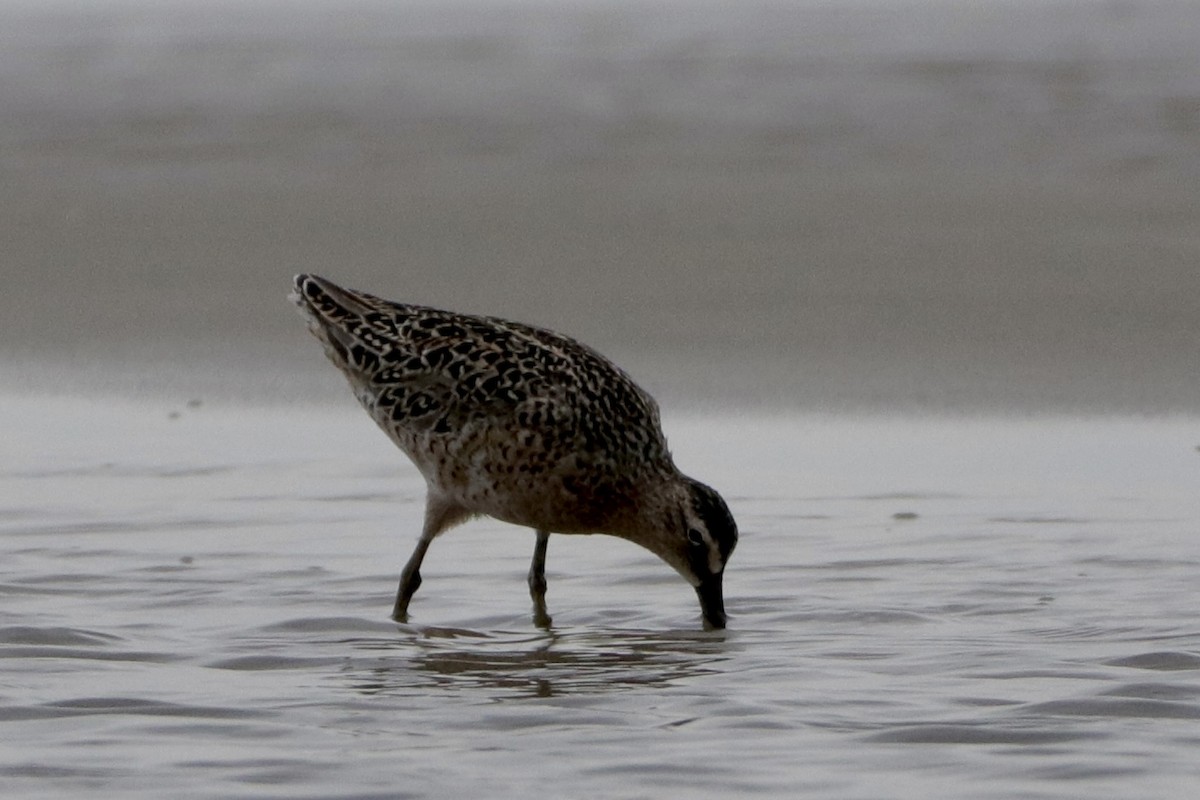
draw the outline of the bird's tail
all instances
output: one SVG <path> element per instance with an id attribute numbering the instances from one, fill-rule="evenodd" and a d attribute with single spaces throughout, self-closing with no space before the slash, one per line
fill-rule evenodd
<path id="1" fill-rule="evenodd" d="M 288 297 L 297 305 L 308 320 L 310 331 L 322 342 L 329 358 L 341 369 L 349 374 L 369 372 L 378 367 L 378 354 L 386 345 L 378 327 L 383 307 L 393 305 L 371 295 L 344 288 L 324 278 L 315 275 L 301 274 L 294 278 L 294 290 Z"/>

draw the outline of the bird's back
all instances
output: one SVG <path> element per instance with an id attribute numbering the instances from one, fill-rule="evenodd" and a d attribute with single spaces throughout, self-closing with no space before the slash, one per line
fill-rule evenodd
<path id="1" fill-rule="evenodd" d="M 295 298 L 330 358 L 350 380 L 361 403 L 386 433 L 409 455 L 434 489 L 448 494 L 469 509 L 523 524 L 540 524 L 556 530 L 593 530 L 649 477 L 675 471 L 660 426 L 657 404 L 629 376 L 593 349 L 558 333 L 514 322 L 392 302 L 341 287 L 317 276 L 297 275 Z"/>

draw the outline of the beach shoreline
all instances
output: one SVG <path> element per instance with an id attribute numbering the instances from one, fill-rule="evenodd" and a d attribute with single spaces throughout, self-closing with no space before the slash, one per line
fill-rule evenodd
<path id="1" fill-rule="evenodd" d="M 1193 299 L 1200 295 L 1200 107 L 1193 88 L 1200 73 L 1200 10 L 1188 3 L 864 3 L 852 14 L 831 4 L 757 3 L 744 14 L 713 3 L 686 17 L 653 1 L 560 6 L 501 1 L 464 16 L 461 5 L 357 3 L 338 16 L 323 2 L 303 4 L 280 26 L 269 4 L 213 16 L 197 4 L 110 4 L 79 12 L 0 6 L 0 95 L 5 179 L 0 186 L 3 382 L 55 391 L 125 391 L 261 397 L 334 396 L 319 356 L 285 299 L 294 272 L 313 272 L 391 298 L 513 318 L 565 331 L 609 354 L 669 405 L 830 409 L 1172 413 L 1200 409 L 1200 324 Z"/>

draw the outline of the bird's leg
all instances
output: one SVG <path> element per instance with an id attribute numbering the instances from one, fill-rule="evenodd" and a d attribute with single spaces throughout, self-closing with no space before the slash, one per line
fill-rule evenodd
<path id="1" fill-rule="evenodd" d="M 406 621 L 408 605 L 413 595 L 419 587 L 422 581 L 419 569 L 433 536 L 424 531 L 412 554 L 402 570 L 396 599 L 391 619 L 401 622 Z"/>
<path id="2" fill-rule="evenodd" d="M 552 621 L 547 612 L 545 601 L 545 594 L 547 586 L 545 575 L 545 561 L 549 535 L 547 531 L 537 530 L 537 540 L 528 576 L 528 583 L 534 606 L 534 621 L 537 626 L 543 628 L 548 628 Z"/>
<path id="3" fill-rule="evenodd" d="M 431 496 L 427 500 L 425 519 L 421 536 L 412 554 L 402 570 L 396 599 L 391 619 L 401 622 L 406 621 L 409 602 L 421 584 L 420 566 L 431 543 L 436 536 L 449 527 L 464 519 L 469 515 L 464 510 L 452 504 Z"/>
<path id="4" fill-rule="evenodd" d="M 528 575 L 528 582 L 531 594 L 536 599 L 540 596 L 544 596 L 547 586 L 545 575 L 545 561 L 549 536 L 547 531 L 538 530 L 536 546 Z"/>

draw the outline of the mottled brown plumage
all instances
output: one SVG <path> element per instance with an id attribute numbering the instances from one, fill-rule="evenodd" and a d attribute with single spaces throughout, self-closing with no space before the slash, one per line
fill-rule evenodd
<path id="1" fill-rule="evenodd" d="M 393 616 L 405 618 L 409 601 L 420 582 L 419 567 L 428 545 L 438 533 L 476 513 L 537 529 L 538 541 L 529 580 L 539 622 L 548 623 L 544 605 L 544 560 L 548 533 L 608 533 L 639 543 L 662 557 L 698 589 L 707 626 L 724 627 L 721 574 L 737 539 L 736 526 L 723 501 L 712 489 L 678 473 L 660 427 L 657 403 L 625 373 L 590 347 L 554 332 L 514 322 L 386 301 L 314 276 L 299 275 L 292 296 L 333 363 L 345 374 L 363 407 L 422 473 L 428 486 L 425 530 L 403 573 Z"/>

